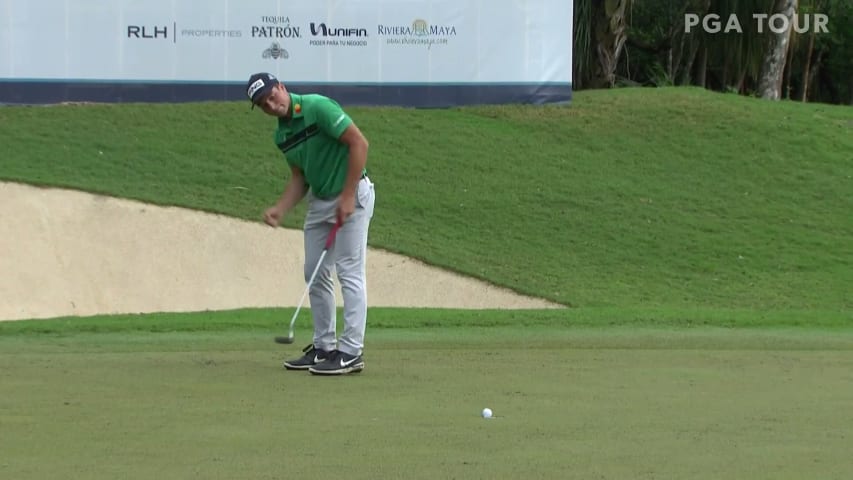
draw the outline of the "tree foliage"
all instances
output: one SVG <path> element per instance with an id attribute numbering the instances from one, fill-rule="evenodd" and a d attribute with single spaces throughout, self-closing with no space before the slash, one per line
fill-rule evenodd
<path id="1" fill-rule="evenodd" d="M 753 14 L 775 15 L 780 3 L 774 0 L 620 0 L 574 0 L 574 87 L 578 89 L 618 85 L 696 85 L 719 91 L 729 91 L 747 95 L 757 95 L 763 67 L 776 42 L 764 19 L 762 32 Z M 853 0 L 798 0 L 795 13 L 801 27 L 809 26 L 809 30 L 799 32 L 793 29 L 784 45 L 784 68 L 779 92 L 781 98 L 853 105 Z M 701 24 L 686 31 L 686 15 L 695 15 L 701 18 L 713 14 L 719 22 L 717 32 L 704 31 Z M 826 15 L 828 32 L 816 31 L 815 14 Z M 614 40 L 614 26 L 624 25 L 622 45 Z M 615 68 L 608 77 L 601 58 L 614 60 Z M 726 31 L 727 19 L 737 18 L 740 29 Z"/>

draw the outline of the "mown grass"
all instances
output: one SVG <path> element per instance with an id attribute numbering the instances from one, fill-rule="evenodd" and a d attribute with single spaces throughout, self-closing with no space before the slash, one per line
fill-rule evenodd
<path id="1" fill-rule="evenodd" d="M 853 236 L 853 153 L 853 111 L 849 107 L 764 101 L 692 88 L 578 91 L 571 106 L 489 106 L 434 110 L 395 108 L 350 108 L 351 114 L 371 141 L 369 168 L 379 192 L 370 243 L 530 294 L 578 307 L 832 311 L 849 310 L 853 302 L 853 249 L 848 247 Z M 285 181 L 287 167 L 271 142 L 272 121 L 238 102 L 167 105 L 90 105 L 0 108 L 0 136 L 5 143 L 0 178 L 81 189 L 164 204 L 174 204 L 258 220 L 263 209 L 276 198 Z M 285 224 L 299 227 L 303 213 L 300 208 Z"/>
<path id="2" fill-rule="evenodd" d="M 0 335 L 0 477 L 23 480 L 50 478 L 129 479 L 172 478 L 241 479 L 297 478 L 315 475 L 318 469 L 345 473 L 351 479 L 394 478 L 713 479 L 849 478 L 853 471 L 849 454 L 851 417 L 843 414 L 853 400 L 853 336 L 850 331 L 763 329 L 514 326 L 486 327 L 377 328 L 370 332 L 362 375 L 327 379 L 281 369 L 281 359 L 298 354 L 300 345 L 280 346 L 255 330 L 151 332 L 121 329 L 119 319 L 103 319 L 120 326 L 115 331 L 79 332 L 59 336 L 42 334 Z M 483 407 L 491 408 L 497 417 L 487 421 L 478 416 Z M 176 315 L 171 322 L 180 326 L 184 320 Z"/>
<path id="3" fill-rule="evenodd" d="M 539 327 L 555 327 L 565 329 L 590 328 L 681 328 L 708 327 L 730 329 L 816 329 L 841 331 L 853 328 L 853 314 L 842 311 L 770 311 L 758 313 L 750 310 L 729 310 L 697 309 L 689 311 L 678 310 L 597 308 L 550 310 L 482 310 L 369 308 L 369 329 L 420 329 L 466 327 L 512 327 L 516 328 Z M 33 335 L 71 335 L 81 333 L 251 332 L 282 333 L 286 330 L 294 309 L 267 309 L 198 312 L 178 314 L 172 313 L 109 315 L 86 317 L 69 317 L 28 321 L 0 322 L 0 336 Z M 311 333 L 310 309 L 303 309 L 296 323 L 296 329 Z M 343 316 L 339 308 L 337 317 L 340 323 Z"/>
<path id="4" fill-rule="evenodd" d="M 579 308 L 517 311 L 370 308 L 363 375 L 326 379 L 281 370 L 280 362 L 311 340 L 307 309 L 297 323 L 296 345 L 281 347 L 271 337 L 284 332 L 292 309 L 267 309 L 0 322 L 0 478 L 253 478 L 293 478 L 329 474 L 351 478 L 725 478 L 736 479 L 851 478 L 850 416 L 843 414 L 853 400 L 853 350 L 851 218 L 851 110 L 839 107 L 766 102 L 690 89 L 578 92 L 571 107 L 475 107 L 441 110 L 354 108 L 350 111 L 371 141 L 370 169 L 380 195 L 370 243 Z M 106 105 L 0 108 L 0 178 L 84 190 L 253 218 L 280 193 L 286 168 L 270 143 L 270 121 L 248 111 L 243 102 L 174 105 Z M 493 408 L 497 418 L 487 421 L 478 416 L 483 407 Z M 299 227 L 301 208 L 286 224 Z"/>

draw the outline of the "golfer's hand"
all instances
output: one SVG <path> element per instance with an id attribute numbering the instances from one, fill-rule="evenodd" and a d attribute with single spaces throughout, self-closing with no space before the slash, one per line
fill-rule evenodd
<path id="1" fill-rule="evenodd" d="M 277 204 L 267 209 L 264 214 L 264 219 L 265 223 L 273 227 L 278 227 L 282 219 L 284 212 Z"/>
<path id="2" fill-rule="evenodd" d="M 339 224 L 343 224 L 349 216 L 353 214 L 355 210 L 355 195 L 341 195 L 338 202 L 337 211 L 337 220 Z"/>

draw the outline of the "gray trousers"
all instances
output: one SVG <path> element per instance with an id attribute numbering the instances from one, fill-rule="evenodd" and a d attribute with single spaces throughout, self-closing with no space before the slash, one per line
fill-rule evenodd
<path id="1" fill-rule="evenodd" d="M 316 348 L 328 351 L 336 349 L 351 355 L 360 355 L 363 349 L 367 312 L 366 260 L 368 231 L 374 209 L 375 195 L 373 183 L 366 177 L 361 179 L 358 185 L 355 211 L 338 231 L 335 241 L 328 251 L 309 291 L 309 296 L 314 326 L 313 344 Z M 307 195 L 308 205 L 304 226 L 305 263 L 304 268 L 305 281 L 308 282 L 321 255 L 327 239 L 335 223 L 338 198 L 322 199 L 316 197 L 309 191 Z M 340 282 L 344 308 L 344 331 L 336 342 L 336 301 L 332 273 L 334 269 Z"/>

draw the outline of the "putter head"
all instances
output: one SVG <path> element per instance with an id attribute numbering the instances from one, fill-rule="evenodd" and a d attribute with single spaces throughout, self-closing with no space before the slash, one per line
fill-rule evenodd
<path id="1" fill-rule="evenodd" d="M 275 342 L 281 344 L 291 344 L 295 341 L 293 335 L 291 335 L 286 337 L 284 336 L 279 336 L 275 337 Z"/>

